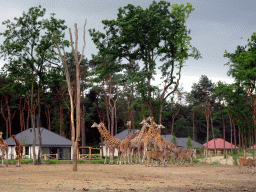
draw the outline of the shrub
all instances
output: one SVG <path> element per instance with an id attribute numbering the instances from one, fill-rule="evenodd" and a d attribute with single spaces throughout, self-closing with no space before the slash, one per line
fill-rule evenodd
<path id="1" fill-rule="evenodd" d="M 233 163 L 233 165 L 238 166 L 238 161 L 237 163 L 238 156 L 236 155 L 232 155 Z"/>

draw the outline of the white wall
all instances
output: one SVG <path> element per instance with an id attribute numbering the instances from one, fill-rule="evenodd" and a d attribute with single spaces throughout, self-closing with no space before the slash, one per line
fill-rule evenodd
<path id="1" fill-rule="evenodd" d="M 8 149 L 8 159 L 16 159 L 16 157 L 15 146 L 9 146 Z M 26 155 L 27 158 L 31 158 L 29 157 L 33 158 L 33 147 L 31 146 L 29 146 L 29 155 Z M 37 159 L 38 149 L 39 151 L 39 146 L 35 146 L 35 149 L 36 157 Z M 73 149 L 71 146 L 71 160 L 73 156 Z M 25 153 L 25 147 L 23 147 L 23 153 L 22 157 L 24 157 Z M 0 150 L 0 155 L 2 155 L 2 153 Z M 41 154 L 42 156 L 42 152 L 41 150 Z M 6 159 L 6 154 L 5 157 Z M 30 155 L 31 153 L 31 157 Z"/>
<path id="2" fill-rule="evenodd" d="M 102 156 L 105 156 L 106 152 L 106 148 L 107 147 L 103 146 L 103 152 Z M 116 149 L 114 149 L 114 156 L 116 156 L 117 158 L 118 154 L 118 150 Z M 109 158 L 109 149 L 107 155 Z"/>
<path id="3" fill-rule="evenodd" d="M 8 146 L 8 159 L 12 159 L 10 158 L 15 159 L 16 159 L 16 157 L 15 146 Z M 25 147 L 23 147 L 23 154 L 22 157 L 25 153 Z M 2 153 L 0 150 L 0 155 L 2 155 Z M 5 153 L 5 157 L 6 159 L 6 155 Z"/>

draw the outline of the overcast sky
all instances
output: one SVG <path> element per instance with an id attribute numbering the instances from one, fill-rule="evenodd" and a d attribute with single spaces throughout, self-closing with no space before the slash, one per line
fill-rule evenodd
<path id="1" fill-rule="evenodd" d="M 238 44 L 243 46 L 248 43 L 247 39 L 251 37 L 252 33 L 256 31 L 256 0 L 191 0 L 190 2 L 195 9 L 190 15 L 186 23 L 191 32 L 190 36 L 192 37 L 191 45 L 197 48 L 200 52 L 203 58 L 198 60 L 190 59 L 186 61 L 185 66 L 182 70 L 182 76 L 181 81 L 183 86 L 186 91 L 190 91 L 192 84 L 197 83 L 201 75 L 207 75 L 214 83 L 220 80 L 229 83 L 233 82 L 232 78 L 227 76 L 228 66 L 223 66 L 229 60 L 223 57 L 224 51 L 234 52 Z M 30 7 L 41 5 L 44 8 L 46 8 L 46 17 L 49 18 L 51 13 L 56 13 L 55 18 L 66 20 L 65 24 L 74 31 L 74 23 L 77 23 L 79 30 L 79 50 L 81 53 L 82 45 L 82 31 L 85 20 L 87 18 L 86 33 L 86 38 L 85 57 L 90 59 L 92 54 L 97 54 L 97 50 L 89 35 L 88 29 L 93 28 L 103 32 L 102 20 L 109 20 L 117 18 L 118 8 L 131 4 L 136 6 L 140 6 L 145 9 L 153 2 L 150 0 L 24 0 L 2 0 L 0 8 L 1 17 L 0 18 L 0 23 L 8 19 L 12 21 L 14 17 L 20 17 L 24 11 L 27 13 Z M 170 3 L 186 4 L 187 0 L 170 0 Z M 0 25 L 0 31 L 2 32 L 6 29 L 4 25 Z M 68 30 L 66 30 L 66 39 L 69 39 Z M 1 35 L 0 42 L 1 44 L 4 40 Z M 0 60 L 0 64 L 4 64 L 4 60 Z M 159 74 L 155 79 L 159 79 Z"/>

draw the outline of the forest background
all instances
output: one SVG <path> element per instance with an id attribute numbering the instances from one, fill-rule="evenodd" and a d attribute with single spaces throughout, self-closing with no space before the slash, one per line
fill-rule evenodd
<path id="1" fill-rule="evenodd" d="M 229 75 L 235 78 L 235 83 L 229 85 L 223 82 L 213 83 L 207 76 L 202 75 L 198 83 L 193 84 L 190 92 L 182 91 L 180 84 L 181 71 L 184 67 L 185 61 L 190 57 L 197 59 L 201 57 L 200 51 L 190 45 L 190 32 L 186 25 L 186 20 L 194 9 L 191 4 L 182 5 L 174 4 L 170 7 L 170 3 L 164 1 L 154 2 L 146 9 L 130 5 L 120 9 L 116 20 L 104 20 L 105 34 L 90 28 L 89 33 L 99 52 L 90 59 L 84 58 L 81 64 L 81 137 L 80 145 L 98 145 L 100 138 L 98 131 L 90 128 L 94 121 L 99 122 L 99 113 L 103 115 L 106 124 L 113 135 L 124 130 L 126 121 L 131 119 L 133 123 L 133 128 L 139 128 L 139 122 L 145 117 L 153 115 L 156 122 L 164 125 L 165 129 L 161 130 L 162 134 L 173 134 L 178 137 L 190 137 L 202 144 L 213 137 L 221 137 L 235 144 L 248 146 L 255 142 L 255 87 L 255 50 L 255 33 L 253 33 L 246 46 L 237 46 L 235 53 L 224 52 L 224 57 L 229 58 Z M 0 131 L 4 132 L 5 138 L 31 127 L 31 116 L 37 118 L 42 126 L 71 139 L 69 99 L 63 66 L 57 53 L 52 34 L 56 32 L 59 42 L 63 42 L 65 46 L 69 46 L 69 42 L 64 39 L 65 21 L 56 19 L 52 14 L 50 18 L 42 19 L 46 11 L 40 7 L 31 7 L 27 13 L 13 21 L 4 22 L 8 29 L 0 34 L 5 39 L 1 47 L 1 57 L 6 59 L 5 64 L 1 72 L 0 94 L 1 102 Z M 73 52 L 65 52 L 73 86 L 76 87 L 76 77 L 74 56 Z M 161 70 L 161 86 L 157 86 L 152 83 L 156 70 Z M 156 58 L 161 61 L 160 69 L 156 68 Z M 76 89 L 73 90 L 76 97 Z"/>

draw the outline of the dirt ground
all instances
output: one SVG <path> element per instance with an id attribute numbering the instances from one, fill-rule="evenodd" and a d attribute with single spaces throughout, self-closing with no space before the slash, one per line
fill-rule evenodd
<path id="1" fill-rule="evenodd" d="M 28 164 L 22 164 L 22 167 L 16 167 L 16 165 L 9 165 L 9 167 L 0 167 L 0 191 L 86 191 L 256 191 L 256 174 L 252 174 L 250 170 L 248 174 L 245 166 L 240 174 L 238 166 L 228 165 L 176 165 L 170 164 L 166 167 L 161 166 L 157 167 L 153 166 L 148 167 L 139 164 L 131 165 L 113 165 L 91 164 L 78 164 L 78 172 L 72 172 L 72 164 L 36 165 Z"/>

